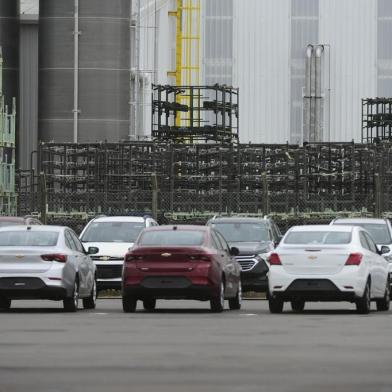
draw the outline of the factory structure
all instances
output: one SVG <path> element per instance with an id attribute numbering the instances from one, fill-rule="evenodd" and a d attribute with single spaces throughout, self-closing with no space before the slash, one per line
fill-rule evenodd
<path id="1" fill-rule="evenodd" d="M 153 85 L 221 85 L 232 86 L 239 89 L 238 135 L 240 143 L 284 143 L 301 144 L 305 142 L 361 142 L 363 138 L 363 99 L 392 96 L 392 50 L 389 42 L 392 29 L 392 3 L 388 0 L 94 0 L 40 0 L 35 7 L 24 7 L 27 0 L 0 0 L 0 43 L 3 55 L 3 91 L 5 104 L 12 108 L 12 98 L 16 98 L 16 131 L 17 167 L 27 170 L 35 165 L 35 153 L 39 142 L 80 143 L 114 142 L 150 139 L 152 133 Z"/>

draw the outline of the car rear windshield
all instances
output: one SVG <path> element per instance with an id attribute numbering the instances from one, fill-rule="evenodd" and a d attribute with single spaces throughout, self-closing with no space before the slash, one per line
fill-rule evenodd
<path id="1" fill-rule="evenodd" d="M 84 242 L 97 242 L 120 243 L 134 243 L 140 233 L 145 227 L 144 222 L 92 222 L 87 228 L 81 239 L 83 243 Z"/>
<path id="2" fill-rule="evenodd" d="M 29 231 L 4 231 L 0 232 L 0 246 L 56 246 L 58 240 L 59 234 L 58 232 L 44 231 Z"/>
<path id="3" fill-rule="evenodd" d="M 269 240 L 268 228 L 265 224 L 261 223 L 243 223 L 238 222 L 234 223 L 213 223 L 211 226 L 221 233 L 227 242 L 264 242 Z"/>
<path id="4" fill-rule="evenodd" d="M 363 228 L 368 231 L 371 235 L 376 244 L 391 244 L 392 240 L 389 232 L 387 224 L 360 223 L 346 223 L 340 222 L 342 223 L 335 223 L 333 224 L 341 225 L 358 226 Z"/>
<path id="5" fill-rule="evenodd" d="M 349 244 L 351 241 L 351 232 L 325 231 L 293 231 L 288 234 L 284 241 L 285 244 L 311 245 L 330 245 Z"/>
<path id="6" fill-rule="evenodd" d="M 139 240 L 138 245 L 145 246 L 199 246 L 203 244 L 204 240 L 204 231 L 188 230 L 163 230 L 161 231 L 148 231 L 143 234 Z"/>

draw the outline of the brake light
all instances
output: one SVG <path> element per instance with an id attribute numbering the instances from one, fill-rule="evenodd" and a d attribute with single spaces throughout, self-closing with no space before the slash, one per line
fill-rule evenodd
<path id="1" fill-rule="evenodd" d="M 359 253 L 351 253 L 348 258 L 345 264 L 346 265 L 360 265 L 360 264 L 362 260 L 363 255 Z"/>
<path id="2" fill-rule="evenodd" d="M 268 261 L 270 265 L 282 265 L 279 255 L 277 253 L 273 253 L 269 256 Z"/>
<path id="3" fill-rule="evenodd" d="M 131 254 L 127 254 L 125 257 L 125 262 L 134 262 L 138 260 L 142 260 L 143 258 L 143 256 L 139 256 Z"/>
<path id="4" fill-rule="evenodd" d="M 209 256 L 203 255 L 191 255 L 190 258 L 191 261 L 199 261 L 210 262 L 211 260 Z"/>
<path id="5" fill-rule="evenodd" d="M 63 254 L 44 254 L 46 255 L 41 255 L 41 259 L 45 261 L 54 261 L 62 263 L 66 263 L 67 259 L 67 255 Z"/>

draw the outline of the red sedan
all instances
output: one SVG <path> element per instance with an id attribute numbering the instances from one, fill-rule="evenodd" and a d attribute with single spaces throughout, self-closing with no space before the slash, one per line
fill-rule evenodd
<path id="1" fill-rule="evenodd" d="M 123 269 L 122 294 L 124 312 L 135 312 L 138 300 L 142 300 L 145 310 L 151 310 L 155 309 L 157 299 L 184 299 L 206 301 L 210 301 L 211 310 L 215 312 L 221 312 L 224 308 L 225 299 L 228 299 L 230 309 L 241 309 L 241 293 L 240 266 L 233 256 L 238 255 L 238 249 L 229 247 L 220 233 L 209 227 L 203 226 L 159 226 L 146 229 L 141 233 L 134 246 L 126 256 Z"/>

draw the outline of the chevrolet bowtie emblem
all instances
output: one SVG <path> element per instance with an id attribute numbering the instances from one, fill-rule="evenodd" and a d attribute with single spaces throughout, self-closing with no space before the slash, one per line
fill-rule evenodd
<path id="1" fill-rule="evenodd" d="M 171 255 L 171 253 L 162 253 L 161 256 L 164 257 L 170 257 Z"/>
<path id="2" fill-rule="evenodd" d="M 109 256 L 103 256 L 99 259 L 105 261 L 109 260 Z"/>
<path id="3" fill-rule="evenodd" d="M 312 260 L 316 260 L 317 258 L 317 256 L 309 256 L 308 259 Z"/>
<path id="4" fill-rule="evenodd" d="M 23 258 L 25 256 L 23 255 L 16 255 L 15 257 L 19 259 Z"/>

